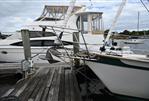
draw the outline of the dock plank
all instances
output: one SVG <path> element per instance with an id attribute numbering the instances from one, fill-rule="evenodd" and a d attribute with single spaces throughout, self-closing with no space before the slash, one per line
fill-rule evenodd
<path id="1" fill-rule="evenodd" d="M 25 90 L 19 95 L 19 100 L 22 101 L 27 101 L 29 97 L 35 89 L 35 88 L 38 84 L 40 82 L 41 78 L 38 77 L 38 78 L 33 79 L 33 82 L 30 82 L 27 86 Z"/>
<path id="2" fill-rule="evenodd" d="M 70 83 L 70 91 L 71 101 L 75 101 L 75 95 L 74 97 L 75 94 L 74 89 L 75 91 L 73 83 L 73 78 L 71 73 L 68 74 L 70 75 L 68 75 L 70 79 L 69 81 Z"/>
<path id="3" fill-rule="evenodd" d="M 19 96 L 24 90 L 31 81 L 33 81 L 34 77 L 37 77 L 35 76 L 40 74 L 39 70 L 36 74 L 31 77 L 26 78 L 19 81 L 13 89 L 15 89 L 8 95 L 11 96 Z"/>
<path id="4" fill-rule="evenodd" d="M 76 78 L 74 74 L 72 74 L 72 71 L 70 66 L 64 64 L 60 64 L 52 65 L 48 64 L 50 65 L 40 65 L 40 67 L 34 75 L 26 79 L 21 80 L 17 83 L 15 87 L 10 90 L 12 90 L 9 94 L 8 96 L 16 96 L 18 97 L 20 101 L 81 101 L 80 93 L 79 90 Z"/>
<path id="5" fill-rule="evenodd" d="M 36 97 L 35 101 L 40 101 L 39 98 L 40 96 L 41 101 L 46 101 L 47 99 L 48 94 L 50 86 L 51 86 L 52 82 L 55 72 L 55 68 L 52 68 L 51 71 L 48 72 L 51 72 L 51 75 L 49 75 L 47 81 L 45 85 L 45 89 L 41 89 L 43 90 L 43 95 L 40 91 Z"/>
<path id="6" fill-rule="evenodd" d="M 43 83 L 45 79 L 48 72 L 48 68 L 46 68 L 41 70 L 43 72 L 39 72 L 38 75 L 36 75 L 31 83 L 31 85 L 28 85 L 24 91 L 23 90 L 22 96 L 19 96 L 19 97 L 21 101 L 25 101 L 30 98 L 31 95 L 35 93 L 33 92 L 36 92 L 37 89 L 37 92 L 39 88 L 40 90 L 39 86 L 40 88 Z M 24 96 L 25 95 L 27 96 Z"/>
<path id="7" fill-rule="evenodd" d="M 68 74 L 69 76 L 69 71 L 67 69 L 65 72 L 65 101 L 70 101 L 70 85 L 69 87 L 70 83 L 69 85 L 69 79 Z"/>
<path id="8" fill-rule="evenodd" d="M 74 86 L 74 94 L 75 92 L 74 97 L 75 95 L 74 100 L 77 101 L 82 101 L 81 95 L 79 89 L 77 79 L 75 75 L 75 72 L 72 72 L 71 74 L 73 79 L 72 79 Z"/>
<path id="9" fill-rule="evenodd" d="M 56 96 L 54 95 L 54 91 L 57 80 L 58 76 L 58 68 L 56 68 L 55 72 L 52 83 L 51 82 L 51 87 L 49 88 L 49 92 L 47 97 L 47 101 L 52 101 L 52 97 Z"/>
<path id="10" fill-rule="evenodd" d="M 63 66 L 62 73 L 60 74 L 61 76 L 60 83 L 59 96 L 58 101 L 65 101 L 65 87 L 64 89 L 65 85 L 65 71 Z"/>
<path id="11" fill-rule="evenodd" d="M 43 79 L 42 77 L 39 83 L 35 89 L 35 90 L 32 94 L 29 99 L 30 99 L 34 100 L 36 97 L 38 92 L 41 92 L 42 94 L 43 90 L 41 89 L 45 88 L 45 84 L 46 84 L 48 78 L 46 77 L 50 74 L 48 72 L 48 74 L 43 76 Z M 40 99 L 40 98 L 39 97 L 39 99 Z"/>
<path id="12" fill-rule="evenodd" d="M 58 76 L 56 81 L 56 85 L 55 83 L 54 88 L 55 88 L 53 94 L 55 96 L 52 97 L 52 101 L 58 101 L 58 98 L 59 94 L 58 96 L 59 92 L 60 80 L 60 76 L 62 75 L 60 75 L 62 72 L 62 68 L 59 68 L 58 72 Z"/>

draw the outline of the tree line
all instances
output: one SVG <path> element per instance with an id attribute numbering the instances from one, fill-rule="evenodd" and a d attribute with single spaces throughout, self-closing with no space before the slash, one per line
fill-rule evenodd
<path id="1" fill-rule="evenodd" d="M 111 32 L 114 34 L 110 37 L 112 38 L 117 39 L 127 39 L 131 36 L 143 36 L 145 38 L 149 37 L 149 30 L 135 31 L 124 30 L 124 31 L 117 33 L 119 32 Z M 108 29 L 104 31 L 104 37 L 106 37 L 109 31 L 109 29 Z"/>
<path id="2" fill-rule="evenodd" d="M 136 31 L 123 30 L 125 31 L 118 33 L 121 35 L 129 35 L 136 36 L 149 35 L 149 30 Z"/>

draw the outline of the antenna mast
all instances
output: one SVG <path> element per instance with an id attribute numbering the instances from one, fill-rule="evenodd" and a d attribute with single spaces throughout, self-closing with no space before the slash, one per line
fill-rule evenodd
<path id="1" fill-rule="evenodd" d="M 139 29 L 140 25 L 139 27 L 140 23 L 140 12 L 138 10 L 138 17 L 137 26 L 137 30 L 139 34 Z"/>

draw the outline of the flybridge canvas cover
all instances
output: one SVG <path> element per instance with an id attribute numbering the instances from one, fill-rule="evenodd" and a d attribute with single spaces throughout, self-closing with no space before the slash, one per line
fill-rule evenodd
<path id="1" fill-rule="evenodd" d="M 60 6 L 50 5 L 51 6 L 46 5 L 41 16 L 37 19 L 35 20 L 37 21 L 41 20 L 45 18 L 51 18 L 52 21 L 52 19 L 55 20 L 59 20 L 64 19 L 69 6 L 62 6 L 64 5 Z M 73 11 L 73 13 L 77 11 L 83 7 L 79 6 L 75 6 L 73 9 L 72 13 Z"/>

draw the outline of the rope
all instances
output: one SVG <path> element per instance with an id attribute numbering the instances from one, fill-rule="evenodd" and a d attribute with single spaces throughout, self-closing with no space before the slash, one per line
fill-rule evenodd
<path id="1" fill-rule="evenodd" d="M 149 10 L 146 6 L 142 0 L 140 0 L 142 4 L 149 13 Z M 149 3 L 149 0 L 148 1 Z"/>
<path id="2" fill-rule="evenodd" d="M 56 33 L 56 32 L 53 27 L 51 27 L 53 31 L 57 37 L 57 38 L 60 42 L 62 45 L 63 48 L 64 46 L 64 45 L 59 37 Z M 66 53 L 68 56 L 69 57 L 70 57 L 66 49 L 64 48 Z"/>

